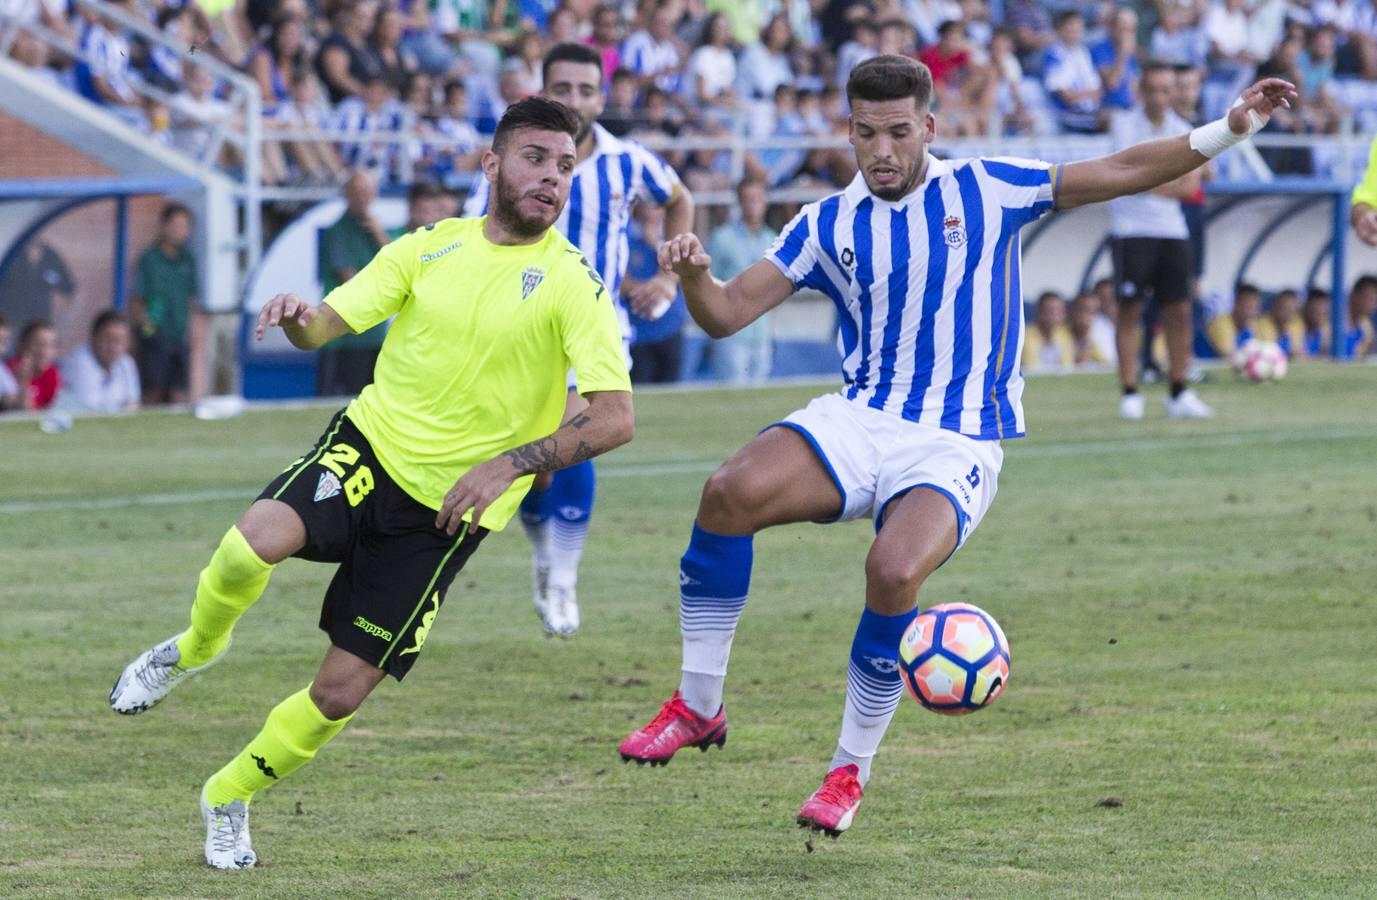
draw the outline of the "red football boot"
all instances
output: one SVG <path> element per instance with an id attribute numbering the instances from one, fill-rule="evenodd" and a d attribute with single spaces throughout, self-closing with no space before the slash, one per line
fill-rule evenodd
<path id="1" fill-rule="evenodd" d="M 802 807 L 797 818 L 798 827 L 824 832 L 829 836 L 835 838 L 850 827 L 863 795 L 863 789 L 857 777 L 859 771 L 856 765 L 844 765 L 830 771 L 821 786 Z"/>
<path id="2" fill-rule="evenodd" d="M 618 747 L 624 763 L 634 760 L 639 766 L 648 763 L 654 766 L 667 765 L 674 753 L 682 747 L 693 745 L 705 752 L 714 743 L 720 748 L 725 744 L 727 724 L 724 707 L 720 708 L 715 716 L 708 718 L 700 716 L 685 704 L 679 692 L 675 692 L 650 723 L 629 735 Z"/>

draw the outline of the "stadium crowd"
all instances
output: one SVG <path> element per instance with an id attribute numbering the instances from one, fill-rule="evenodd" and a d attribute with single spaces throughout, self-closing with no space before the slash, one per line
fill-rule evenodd
<path id="1" fill-rule="evenodd" d="M 837 189 L 856 174 L 849 151 L 759 144 L 763 140 L 846 135 L 843 84 L 854 65 L 883 52 L 921 59 L 933 73 L 942 136 L 993 140 L 1004 135 L 1107 132 L 1115 113 L 1141 109 L 1138 82 L 1150 60 L 1172 64 L 1176 78 L 1175 113 L 1192 125 L 1216 116 L 1241 85 L 1260 75 L 1278 74 L 1301 86 L 1302 103 L 1273 117 L 1269 130 L 1300 134 L 1336 132 L 1351 119 L 1377 121 L 1377 19 L 1372 0 L 1169 0 L 1138 4 L 1061 0 L 656 0 L 601 3 L 589 0 L 227 0 L 113 0 L 114 16 L 70 0 L 0 0 L 0 15 L 37 23 L 81 51 L 73 57 L 21 31 L 10 55 L 172 146 L 232 167 L 240 162 L 218 136 L 238 114 L 212 72 L 134 34 L 119 19 L 143 19 L 172 41 L 246 73 L 259 87 L 266 130 L 283 136 L 264 143 L 263 178 L 267 184 L 339 184 L 349 207 L 322 242 L 319 270 L 326 288 L 345 280 L 390 239 L 369 212 L 378 185 L 413 186 L 408 228 L 456 214 L 485 140 L 508 105 L 541 89 L 541 58 L 557 42 L 581 42 L 596 48 L 609 75 L 603 126 L 615 135 L 645 138 L 746 135 L 754 146 L 737 181 L 727 151 L 667 148 L 665 156 L 692 190 L 737 190 L 737 215 L 698 223 L 723 279 L 756 257 L 775 237 L 766 216 L 768 191 L 787 185 Z M 50 314 L 19 306 L 16 291 L 0 304 L 1 409 L 38 408 L 92 394 L 75 387 L 98 366 L 104 392 L 84 406 L 112 409 L 184 399 L 196 268 L 185 245 L 189 212 L 169 205 L 161 233 L 140 259 L 128 316 L 101 314 L 81 361 L 57 365 Z M 1328 355 L 1331 346 L 1324 291 L 1282 291 L 1273 297 L 1241 284 L 1229 297 L 1194 297 L 1200 346 L 1224 357 L 1250 337 L 1278 340 L 1293 357 Z M 708 343 L 689 321 L 681 297 L 659 319 L 637 321 L 636 379 L 659 381 L 706 375 L 734 382 L 759 382 L 772 370 L 769 320 L 726 344 Z M 1108 279 L 1076 297 L 1046 293 L 1029 306 L 1024 365 L 1029 372 L 1115 366 L 1115 289 Z M 327 394 L 355 392 L 360 358 L 376 356 L 382 331 L 324 355 L 319 389 Z M 1377 280 L 1367 275 L 1353 285 L 1345 346 L 1358 356 L 1372 353 Z M 630 284 L 651 276 L 663 217 L 644 207 L 632 226 Z M 1275 171 L 1309 172 L 1313 163 L 1304 147 L 1263 150 Z M 72 290 L 60 261 L 29 260 L 46 292 Z M 1148 328 L 1141 362 L 1149 378 L 1162 365 L 1161 335 Z M 114 381 L 128 384 L 137 358 L 144 389 L 115 394 Z M 148 306 L 149 284 L 169 299 Z M 408 140 L 378 140 L 381 132 L 402 132 Z"/>

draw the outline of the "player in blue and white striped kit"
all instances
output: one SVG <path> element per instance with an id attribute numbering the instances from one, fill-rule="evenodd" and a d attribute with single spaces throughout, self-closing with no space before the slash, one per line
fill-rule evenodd
<path id="1" fill-rule="evenodd" d="M 604 109 L 603 76 L 600 53 L 587 45 L 566 43 L 554 46 L 543 60 L 543 95 L 575 110 L 584 127 L 576 139 L 577 162 L 568 202 L 555 227 L 580 249 L 603 280 L 615 302 L 627 344 L 631 340 L 630 325 L 623 302 L 629 302 L 638 314 L 651 319 L 664 312 L 677 293 L 677 277 L 667 271 L 624 294 L 622 286 L 629 259 L 628 229 L 633 205 L 643 201 L 666 207 L 666 234 L 676 234 L 691 228 L 694 212 L 693 199 L 672 168 L 637 142 L 618 139 L 595 122 Z M 592 461 L 586 461 L 538 480 L 521 506 L 521 520 L 533 548 L 533 599 L 547 632 L 567 636 L 577 631 L 581 622 L 576 592 L 578 566 L 584 549 L 595 493 L 595 476 Z M 463 211 L 466 217 L 482 216 L 488 208 L 488 183 L 480 178 Z M 587 405 L 570 383 L 566 421 Z"/>
<path id="2" fill-rule="evenodd" d="M 660 263 L 678 273 L 693 318 L 713 337 L 729 336 L 804 287 L 830 296 L 839 312 L 843 387 L 772 425 L 721 466 L 706 484 L 680 573 L 683 658 L 680 688 L 648 725 L 625 738 L 619 749 L 624 759 L 663 765 L 680 747 L 722 745 L 727 730 L 722 691 L 734 631 L 748 594 L 754 532 L 778 524 L 870 518 L 877 533 L 865 563 L 866 601 L 851 649 L 841 735 L 828 774 L 798 814 L 798 824 L 836 836 L 851 825 L 876 750 L 903 691 L 897 660 L 900 637 L 914 617 L 920 585 L 971 535 L 994 499 L 1003 455 L 1001 442 L 1025 433 L 1019 362 L 1023 340 L 1019 228 L 1047 213 L 1146 190 L 1178 177 L 1257 130 L 1295 91 L 1286 81 L 1266 80 L 1250 88 L 1230 116 L 1185 135 L 1135 145 L 1111 156 L 1059 166 L 1019 159 L 936 160 L 926 151 L 934 136 L 930 71 L 904 56 L 879 56 L 857 66 L 849 76 L 850 134 L 860 173 L 845 190 L 803 208 L 762 260 L 725 285 L 709 275 L 710 259 L 695 235 L 679 235 L 660 247 Z"/>

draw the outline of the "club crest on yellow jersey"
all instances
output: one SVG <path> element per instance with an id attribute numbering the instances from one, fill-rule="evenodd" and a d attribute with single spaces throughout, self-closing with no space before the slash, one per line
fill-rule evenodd
<path id="1" fill-rule="evenodd" d="M 521 299 L 524 301 L 534 292 L 544 279 L 546 274 L 544 269 L 536 266 L 529 266 L 522 272 Z"/>

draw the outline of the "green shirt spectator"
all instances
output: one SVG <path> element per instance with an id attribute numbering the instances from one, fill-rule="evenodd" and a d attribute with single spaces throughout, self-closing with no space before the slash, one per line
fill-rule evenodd
<path id="1" fill-rule="evenodd" d="M 139 371 L 143 382 L 144 404 L 185 402 L 191 361 L 188 343 L 188 327 L 200 288 L 195 257 L 186 245 L 191 235 L 192 215 L 188 207 L 170 202 L 163 210 L 158 240 L 141 254 L 134 269 L 130 303 L 131 320 L 137 326 Z"/>
<path id="2" fill-rule="evenodd" d="M 376 231 L 347 212 L 321 234 L 319 249 L 319 272 L 325 297 L 370 262 L 383 245 Z M 346 334 L 335 341 L 335 345 L 347 347 L 381 346 L 386 333 L 385 323 L 360 334 Z"/>
<path id="3" fill-rule="evenodd" d="M 343 215 L 320 235 L 318 255 L 318 273 L 328 302 L 330 293 L 368 265 L 384 244 L 390 243 L 391 238 L 373 215 L 372 204 L 376 196 L 376 187 L 367 172 L 356 169 L 344 186 L 346 209 Z M 375 363 L 387 332 L 387 323 L 382 323 L 360 334 L 348 333 L 332 341 L 317 354 L 317 393 L 322 396 L 354 396 L 372 380 Z"/>

